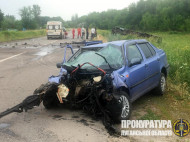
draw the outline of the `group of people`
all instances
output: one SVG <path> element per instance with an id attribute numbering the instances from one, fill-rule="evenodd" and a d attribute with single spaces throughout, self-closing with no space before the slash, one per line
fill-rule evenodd
<path id="1" fill-rule="evenodd" d="M 86 39 L 90 38 L 89 37 L 89 30 L 87 26 L 86 29 L 83 27 L 82 28 L 78 27 L 77 30 L 77 38 L 80 38 L 85 39 L 85 33 L 86 35 Z M 97 36 L 96 28 L 91 28 L 91 39 L 92 39 Z M 75 28 L 73 28 L 72 30 L 73 40 L 75 37 Z"/>

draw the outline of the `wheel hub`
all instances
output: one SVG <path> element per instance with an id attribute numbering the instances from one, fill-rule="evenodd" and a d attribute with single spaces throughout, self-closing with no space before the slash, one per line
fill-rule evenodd
<path id="1" fill-rule="evenodd" d="M 163 75 L 161 78 L 161 88 L 162 92 L 164 92 L 166 83 L 165 77 Z"/>

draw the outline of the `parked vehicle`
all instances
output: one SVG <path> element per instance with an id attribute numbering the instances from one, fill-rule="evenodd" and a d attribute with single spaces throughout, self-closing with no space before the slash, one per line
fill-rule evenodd
<path id="1" fill-rule="evenodd" d="M 54 38 L 58 38 L 62 39 L 66 37 L 63 36 L 65 36 L 62 25 L 62 22 L 58 21 L 49 21 L 48 20 L 46 29 L 47 31 L 47 39 Z"/>

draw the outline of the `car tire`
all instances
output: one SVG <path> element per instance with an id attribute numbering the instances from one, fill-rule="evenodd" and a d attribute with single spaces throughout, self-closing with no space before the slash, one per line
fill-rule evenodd
<path id="1" fill-rule="evenodd" d="M 110 116 L 115 123 L 121 123 L 121 120 L 127 120 L 129 119 L 131 114 L 131 110 L 132 106 L 130 101 L 129 96 L 126 92 L 122 91 L 120 91 L 115 94 L 114 93 L 114 97 L 113 100 L 109 103 L 107 107 L 110 113 Z"/>
<path id="2" fill-rule="evenodd" d="M 50 95 L 46 96 L 43 100 L 43 104 L 46 109 L 50 109 L 56 107 L 59 103 L 58 98 L 57 100 L 56 96 L 48 96 Z"/>
<path id="3" fill-rule="evenodd" d="M 47 91 L 43 96 L 43 104 L 46 109 L 50 109 L 57 106 L 59 103 L 59 101 L 56 94 L 57 92 L 57 86 L 56 85 L 52 85 L 51 87 L 50 85 L 50 89 L 49 87 Z"/>
<path id="4" fill-rule="evenodd" d="M 156 87 L 154 91 L 155 93 L 156 94 L 161 96 L 165 93 L 166 87 L 166 78 L 165 74 L 161 73 L 161 74 L 158 86 Z"/>

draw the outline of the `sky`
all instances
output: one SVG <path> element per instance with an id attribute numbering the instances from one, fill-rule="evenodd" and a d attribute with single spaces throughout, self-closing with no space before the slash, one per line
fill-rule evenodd
<path id="1" fill-rule="evenodd" d="M 71 19 L 72 15 L 77 14 L 78 14 L 79 17 L 87 14 L 94 11 L 99 12 L 105 11 L 109 9 L 118 9 L 116 10 L 122 9 L 128 7 L 131 3 L 135 3 L 139 0 L 92 0 L 94 1 L 86 0 L 38 0 L 0 0 L 0 8 L 2 12 L 6 15 L 13 15 L 17 18 L 15 19 L 20 19 L 19 13 L 19 9 L 20 9 L 25 6 L 31 6 L 35 4 L 39 5 L 41 9 L 41 16 L 46 16 L 55 17 L 60 16 L 66 21 Z"/>

